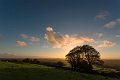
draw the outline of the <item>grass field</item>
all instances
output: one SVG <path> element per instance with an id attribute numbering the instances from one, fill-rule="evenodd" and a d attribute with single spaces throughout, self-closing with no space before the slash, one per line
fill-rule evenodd
<path id="1" fill-rule="evenodd" d="M 106 77 L 98 75 L 96 75 L 81 73 L 75 72 L 68 70 L 57 69 L 53 67 L 49 67 L 41 65 L 33 64 L 19 64 L 8 62 L 0 62 L 0 80 L 118 80 L 118 79 Z"/>

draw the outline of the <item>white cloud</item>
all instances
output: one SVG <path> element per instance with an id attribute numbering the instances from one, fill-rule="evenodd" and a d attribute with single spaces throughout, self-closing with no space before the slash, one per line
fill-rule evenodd
<path id="1" fill-rule="evenodd" d="M 51 27 L 49 27 L 47 28 L 46 29 L 45 39 L 55 48 L 61 48 L 65 49 L 77 46 L 78 45 L 90 42 L 93 42 L 95 40 L 91 38 L 86 36 L 72 35 L 64 34 L 66 35 L 59 34 L 54 31 Z"/>
<path id="2" fill-rule="evenodd" d="M 102 33 L 96 33 L 96 37 L 100 38 L 104 36 L 103 35 Z"/>
<path id="3" fill-rule="evenodd" d="M 16 44 L 19 46 L 27 46 L 27 43 L 23 41 L 16 41 Z"/>
<path id="4" fill-rule="evenodd" d="M 120 38 L 120 35 L 115 35 L 116 38 Z"/>
<path id="5" fill-rule="evenodd" d="M 20 34 L 21 37 L 24 38 L 28 38 L 28 35 L 24 34 Z"/>
<path id="6" fill-rule="evenodd" d="M 98 46 L 96 47 L 108 47 L 116 45 L 115 44 L 115 43 L 105 40 L 104 41 L 100 41 L 98 42 Z"/>
<path id="7" fill-rule="evenodd" d="M 104 25 L 104 27 L 108 28 L 112 28 L 116 26 L 116 25 L 120 25 L 120 19 L 116 19 L 112 21 L 111 21 Z"/>
<path id="8" fill-rule="evenodd" d="M 109 12 L 107 11 L 99 11 L 101 12 L 96 15 L 96 19 L 106 19 L 106 18 L 109 14 Z"/>
<path id="9" fill-rule="evenodd" d="M 40 40 L 40 38 L 34 37 L 29 37 L 30 42 L 33 43 L 38 43 Z"/>
<path id="10" fill-rule="evenodd" d="M 47 27 L 46 30 L 48 31 L 52 31 L 54 30 L 50 27 Z"/>
<path id="11" fill-rule="evenodd" d="M 26 43 L 34 44 L 39 42 L 40 40 L 40 38 L 32 36 L 28 36 L 27 34 L 20 34 L 21 38 L 24 38 L 28 41 Z"/>

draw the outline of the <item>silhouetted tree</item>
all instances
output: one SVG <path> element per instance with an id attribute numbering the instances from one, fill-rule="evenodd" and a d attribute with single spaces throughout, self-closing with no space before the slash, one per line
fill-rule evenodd
<path id="1" fill-rule="evenodd" d="M 66 61 L 67 59 L 68 63 L 70 63 L 72 67 L 72 69 L 77 70 L 84 70 L 82 69 L 87 70 L 92 70 L 93 67 L 92 66 L 93 64 L 97 64 L 103 61 L 100 60 L 100 53 L 95 49 L 91 46 L 87 45 L 82 45 L 84 46 L 78 46 L 71 50 L 70 51 L 66 56 Z"/>
<path id="2" fill-rule="evenodd" d="M 39 64 L 39 60 L 38 59 L 34 59 L 33 58 L 32 63 Z"/>
<path id="3" fill-rule="evenodd" d="M 56 66 L 61 67 L 66 65 L 62 62 L 62 61 L 58 61 L 56 64 Z"/>
<path id="4" fill-rule="evenodd" d="M 25 58 L 25 60 L 24 58 L 22 62 L 29 63 L 33 62 L 31 61 L 33 60 L 29 58 Z"/>
<path id="5" fill-rule="evenodd" d="M 81 46 L 78 46 L 73 49 L 71 50 L 70 51 L 66 56 L 66 60 L 69 62 L 67 63 L 70 63 L 73 70 L 79 70 L 77 68 L 81 67 L 80 66 L 80 59 L 81 61 L 79 53 L 80 55 L 81 51 L 80 50 Z"/>

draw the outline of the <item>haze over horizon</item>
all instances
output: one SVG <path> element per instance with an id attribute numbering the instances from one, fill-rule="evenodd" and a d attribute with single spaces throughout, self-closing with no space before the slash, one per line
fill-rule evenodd
<path id="1" fill-rule="evenodd" d="M 12 57 L 23 56 L 21 57 L 28 56 L 33 56 L 43 58 L 64 58 L 65 56 L 69 51 L 70 50 L 76 46 L 85 45 L 83 44 L 88 44 L 92 46 L 100 52 L 101 56 L 101 58 L 106 59 L 120 59 L 120 7 L 120 0 L 90 0 L 92 1 L 86 0 L 0 0 L 0 53 L 0 57 Z"/>

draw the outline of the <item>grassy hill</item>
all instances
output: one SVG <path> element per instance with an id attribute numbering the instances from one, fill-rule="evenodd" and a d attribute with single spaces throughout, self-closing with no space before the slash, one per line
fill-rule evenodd
<path id="1" fill-rule="evenodd" d="M 69 70 L 65 70 L 59 69 L 53 67 L 49 67 L 41 65 L 33 64 L 19 64 L 8 62 L 0 62 L 0 80 L 118 80 L 118 79 L 107 77 L 102 76 L 98 75 L 87 74 L 83 73 L 74 72 Z"/>

